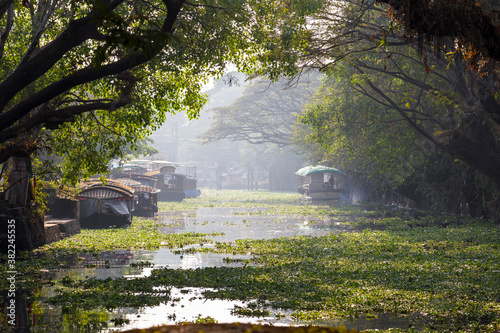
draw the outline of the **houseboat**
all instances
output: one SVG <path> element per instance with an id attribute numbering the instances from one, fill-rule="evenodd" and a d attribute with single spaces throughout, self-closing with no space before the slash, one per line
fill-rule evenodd
<path id="1" fill-rule="evenodd" d="M 346 182 L 347 178 L 345 173 L 337 169 L 330 167 L 319 165 L 317 166 L 308 166 L 300 169 L 295 173 L 301 177 L 301 182 L 297 191 L 300 193 L 306 198 L 314 200 L 329 200 L 346 199 Z"/>
<path id="2" fill-rule="evenodd" d="M 156 188 L 162 191 L 158 195 L 158 201 L 181 201 L 187 198 L 196 197 L 200 195 L 201 193 L 197 186 L 197 180 L 194 176 L 178 173 L 177 173 L 174 165 L 165 165 L 159 170 L 149 172 L 144 175 L 156 178 Z"/>
<path id="3" fill-rule="evenodd" d="M 152 187 L 156 187 L 157 180 L 155 177 L 146 175 L 144 174 L 130 174 L 129 177 L 130 178 L 142 184 L 143 185 Z"/>
<path id="4" fill-rule="evenodd" d="M 133 216 L 139 216 L 150 217 L 155 215 L 158 211 L 157 200 L 158 202 L 158 194 L 160 190 L 154 187 L 142 184 L 142 183 L 131 178 L 120 178 L 113 181 L 119 182 L 133 189 L 134 193 L 134 199 Z"/>
<path id="5" fill-rule="evenodd" d="M 160 191 L 158 194 L 158 201 L 182 201 L 186 197 L 185 194 L 184 181 L 187 176 L 173 172 L 163 172 L 160 170 L 156 170 L 158 171 L 153 171 L 146 174 L 148 176 L 152 176 L 156 178 L 156 186 Z"/>
<path id="6" fill-rule="evenodd" d="M 80 224 L 82 228 L 98 228 L 121 227 L 126 227 L 130 225 L 132 221 L 132 214 L 134 207 L 134 190 L 122 183 L 110 180 L 103 184 L 101 180 L 91 180 L 80 184 L 80 194 L 76 197 L 80 202 Z"/>
<path id="7" fill-rule="evenodd" d="M 185 197 L 188 198 L 195 198 L 201 195 L 201 191 L 197 188 L 197 178 L 188 176 L 184 179 Z"/>

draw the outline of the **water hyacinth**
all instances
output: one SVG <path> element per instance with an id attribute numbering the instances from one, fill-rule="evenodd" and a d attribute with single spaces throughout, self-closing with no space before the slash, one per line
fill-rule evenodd
<path id="1" fill-rule="evenodd" d="M 161 247 L 175 248 L 184 246 L 189 244 L 206 243 L 212 242 L 212 239 L 207 236 L 213 237 L 219 235 L 216 233 L 209 234 L 189 233 L 176 234 L 160 232 L 158 229 L 166 226 L 151 219 L 140 218 L 134 217 L 134 223 L 128 228 L 124 229 L 120 228 L 112 229 L 82 229 L 80 234 L 75 235 L 58 242 L 47 245 L 41 248 L 39 252 L 46 253 L 67 253 L 90 252 L 97 253 L 101 251 L 110 251 L 118 249 L 157 249 Z"/>
<path id="2" fill-rule="evenodd" d="M 180 256 L 198 252 L 227 255 L 226 266 L 189 268 L 157 267 L 146 261 L 130 269 L 147 270 L 148 274 L 137 274 L 131 277 L 73 279 L 69 277 L 55 283 L 59 288 L 55 296 L 42 301 L 63 307 L 68 314 L 78 311 L 107 310 L 128 306 L 140 308 L 164 304 L 174 304 L 181 301 L 168 293 L 171 288 L 200 288 L 204 299 L 241 300 L 246 306 L 235 306 L 232 314 L 247 318 L 271 318 L 277 322 L 297 323 L 335 323 L 352 320 L 354 326 L 361 319 L 368 323 L 389 316 L 408 319 L 405 324 L 390 330 L 388 325 L 380 330 L 395 332 L 439 331 L 444 332 L 496 332 L 500 327 L 500 228 L 487 221 L 427 212 L 419 213 L 382 206 L 363 204 L 354 206 L 330 202 L 302 202 L 297 194 L 241 191 L 203 191 L 203 196 L 178 203 L 161 203 L 160 209 L 172 217 L 167 224 L 156 220 L 135 218 L 131 228 L 112 230 L 88 230 L 79 235 L 40 249 L 40 253 L 57 254 L 87 250 L 95 251 L 165 247 L 174 249 Z M 317 228 L 335 227 L 329 233 L 316 236 L 297 236 L 266 238 L 242 238 L 223 242 L 223 233 L 180 232 L 179 226 L 183 223 L 179 217 L 195 220 L 197 209 L 211 210 L 222 207 L 233 213 L 221 226 L 228 228 L 252 229 L 262 225 L 278 225 L 286 221 L 298 221 L 292 228 L 300 229 L 303 224 Z M 216 227 L 215 220 L 203 219 L 192 223 L 205 231 Z M 211 315 L 202 318 L 218 319 Z"/>

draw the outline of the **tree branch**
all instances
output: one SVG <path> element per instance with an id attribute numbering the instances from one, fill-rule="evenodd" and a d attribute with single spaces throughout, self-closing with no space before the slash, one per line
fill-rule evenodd
<path id="1" fill-rule="evenodd" d="M 95 19 L 95 13 L 83 18 L 71 21 L 67 29 L 58 37 L 47 45 L 36 55 L 20 66 L 0 84 L 0 90 L 2 93 L 0 96 L 0 110 L 3 110 L 5 106 L 14 96 L 49 70 L 69 51 L 73 48 L 92 38 L 100 38 Z"/>
<path id="2" fill-rule="evenodd" d="M 124 56 L 123 58 L 113 63 L 98 67 L 88 67 L 78 71 L 50 85 L 22 101 L 5 113 L 0 115 L 0 131 L 4 130 L 26 115 L 32 110 L 41 105 L 49 101 L 67 90 L 85 83 L 94 81 L 101 78 L 120 73 L 124 71 L 138 66 L 150 60 L 160 52 L 164 47 L 170 33 L 173 29 L 174 24 L 183 2 L 175 0 L 168 1 L 164 1 L 167 5 L 168 12 L 162 28 L 162 32 L 163 38 L 157 38 L 156 42 L 152 44 L 150 50 Z M 0 86 L 0 91 L 7 80 L 7 78 Z M 92 27 L 87 29 L 95 29 L 95 26 Z M 29 63 L 34 61 L 30 59 Z M 82 25 L 81 21 L 78 25 Z M 40 54 L 35 57 L 36 59 Z"/>
<path id="3" fill-rule="evenodd" d="M 8 8 L 7 12 L 6 23 L 4 29 L 1 34 L 0 37 L 0 63 L 2 62 L 2 58 L 3 58 L 5 44 L 12 27 L 13 23 L 14 12 L 13 11 L 13 5 L 11 4 Z M 2 16 L 1 14 L 0 17 Z"/>
<path id="4" fill-rule="evenodd" d="M 10 6 L 14 3 L 14 0 L 0 0 L 0 19 L 4 17 L 3 16 L 7 11 Z"/>
<path id="5" fill-rule="evenodd" d="M 26 132 L 40 125 L 51 123 L 56 124 L 56 125 L 69 120 L 78 115 L 84 113 L 97 110 L 113 111 L 128 104 L 131 101 L 125 98 L 115 101 L 106 103 L 102 102 L 98 102 L 79 105 L 75 105 L 64 108 L 52 110 L 48 108 L 42 108 L 26 121 L 20 124 L 6 130 L 0 132 L 0 142 L 5 142 L 5 141 L 19 136 L 21 133 Z"/>
<path id="6" fill-rule="evenodd" d="M 416 131 L 433 143 L 438 147 L 442 148 L 442 145 L 413 121 L 393 100 L 377 87 L 368 79 L 364 81 L 370 86 L 370 88 L 374 91 L 382 98 L 386 100 L 391 106 L 395 110 L 413 127 Z M 364 73 L 359 67 L 358 70 L 360 73 Z"/>

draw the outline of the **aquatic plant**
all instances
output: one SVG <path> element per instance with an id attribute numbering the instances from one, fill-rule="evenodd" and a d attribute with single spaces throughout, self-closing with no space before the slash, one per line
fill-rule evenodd
<path id="1" fill-rule="evenodd" d="M 187 288 L 203 288 L 203 298 L 246 301 L 246 306 L 234 310 L 245 316 L 260 316 L 266 314 L 288 312 L 289 319 L 301 323 L 351 318 L 373 318 L 389 313 L 398 316 L 411 316 L 410 327 L 398 331 L 494 332 L 500 328 L 500 228 L 487 221 L 446 215 L 434 212 L 417 213 L 391 207 L 364 205 L 358 206 L 296 201 L 296 194 L 224 191 L 215 192 L 212 198 L 204 191 L 204 196 L 181 203 L 171 203 L 184 212 L 200 207 L 223 205 L 248 209 L 249 217 L 233 221 L 243 228 L 255 223 L 252 213 L 269 214 L 268 223 L 277 223 L 286 218 L 301 216 L 311 223 L 334 221 L 350 226 L 351 232 L 340 232 L 318 237 L 306 236 L 284 237 L 272 239 L 239 239 L 232 242 L 212 241 L 211 246 L 185 248 L 187 244 L 208 244 L 210 238 L 205 234 L 179 234 L 160 246 L 174 246 L 179 254 L 201 251 L 228 254 L 227 263 L 241 262 L 241 267 L 211 267 L 192 269 L 154 268 L 149 276 L 100 280 L 93 278 L 76 280 L 69 277 L 57 282 L 58 294 L 49 300 L 52 304 L 64 306 L 66 312 L 101 307 L 111 308 L 125 306 L 140 307 L 178 301 L 169 295 L 170 287 Z M 164 235 L 155 235 L 154 229 L 171 227 L 154 221 L 144 220 L 123 231 L 106 231 L 153 235 L 152 241 Z M 66 245 L 43 248 L 40 252 L 69 251 L 86 248 L 68 240 Z M 244 259 L 231 259 L 230 254 L 246 255 Z M 259 201 L 260 194 L 270 202 Z M 95 235 L 100 235 L 100 231 L 89 231 Z"/>
<path id="2" fill-rule="evenodd" d="M 98 253 L 104 251 L 111 251 L 119 249 L 157 249 L 161 247 L 176 248 L 191 244 L 207 243 L 211 243 L 212 239 L 207 236 L 214 237 L 222 234 L 218 233 L 205 234 L 189 232 L 185 233 L 167 233 L 157 230 L 166 226 L 152 219 L 134 217 L 132 225 L 128 228 L 100 229 L 82 229 L 81 233 L 54 243 L 52 243 L 40 248 L 38 252 L 55 254 L 59 255 L 64 254 L 85 252 Z"/>
<path id="3" fill-rule="evenodd" d="M 252 253 L 251 266 L 239 267 L 212 267 L 193 269 L 155 269 L 150 276 L 130 281 L 123 278 L 105 282 L 93 279 L 86 280 L 82 285 L 89 292 L 99 286 L 103 290 L 133 290 L 138 292 L 137 286 L 148 286 L 148 293 L 153 293 L 155 287 L 196 287 L 209 288 L 202 294 L 206 298 L 235 299 L 246 301 L 256 300 L 259 310 L 248 308 L 238 310 L 241 314 L 259 316 L 273 309 L 283 309 L 294 310 L 291 318 L 299 322 L 307 322 L 322 319 L 356 318 L 360 316 L 371 317 L 390 312 L 401 316 L 418 314 L 413 324 L 417 325 L 419 321 L 436 330 L 448 331 L 469 330 L 480 327 L 483 331 L 498 329 L 500 322 L 500 291 L 498 287 L 500 283 L 500 231 L 490 224 L 479 222 L 473 225 L 442 228 L 423 228 L 419 230 L 376 231 L 366 230 L 360 233 L 345 233 L 320 237 L 307 236 L 266 240 L 254 240 L 242 239 L 230 244 L 218 242 L 212 251 L 226 253 Z"/>

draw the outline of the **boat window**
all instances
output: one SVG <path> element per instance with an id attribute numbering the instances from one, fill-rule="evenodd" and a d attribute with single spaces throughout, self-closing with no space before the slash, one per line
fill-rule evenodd
<path id="1" fill-rule="evenodd" d="M 323 182 L 329 182 L 329 180 L 332 176 L 332 174 L 328 173 L 324 173 L 323 176 Z"/>

